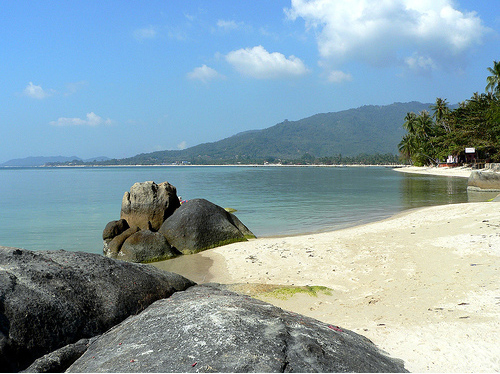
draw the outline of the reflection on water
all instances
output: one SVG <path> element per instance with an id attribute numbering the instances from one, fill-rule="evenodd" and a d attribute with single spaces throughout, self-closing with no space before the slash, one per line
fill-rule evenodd
<path id="1" fill-rule="evenodd" d="M 414 208 L 424 206 L 437 205 L 468 202 L 467 189 L 467 179 L 454 177 L 438 177 L 414 174 L 404 174 L 404 178 L 401 179 L 400 184 L 402 203 L 405 209 L 410 208 Z"/>
<path id="2" fill-rule="evenodd" d="M 484 202 L 495 198 L 500 192 L 483 192 L 467 190 L 467 178 L 432 176 L 413 174 L 404 174 L 404 178 L 400 180 L 400 187 L 402 199 L 402 204 L 405 209 L 424 206 L 450 204 L 472 202 Z"/>

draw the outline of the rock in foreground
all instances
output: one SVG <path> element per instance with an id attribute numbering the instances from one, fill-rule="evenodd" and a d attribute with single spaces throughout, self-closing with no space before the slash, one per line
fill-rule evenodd
<path id="1" fill-rule="evenodd" d="M 199 285 L 182 292 L 178 292 L 168 299 L 157 301 L 140 314 L 129 318 L 94 341 L 85 353 L 69 368 L 68 372 L 406 372 L 402 361 L 386 356 L 369 340 L 355 333 L 303 316 L 282 310 L 267 303 L 227 291 L 214 285 Z"/>
<path id="2" fill-rule="evenodd" d="M 54 251 L 32 251 L 0 246 L 0 367 L 2 371 L 12 372 L 21 370 L 29 366 L 38 357 L 84 338 L 89 338 L 102 333 L 131 315 L 138 313 L 157 300 L 168 297 L 177 291 L 185 289 L 195 284 L 179 275 L 162 271 L 152 266 L 129 263 L 118 261 L 94 254 L 80 252 Z"/>

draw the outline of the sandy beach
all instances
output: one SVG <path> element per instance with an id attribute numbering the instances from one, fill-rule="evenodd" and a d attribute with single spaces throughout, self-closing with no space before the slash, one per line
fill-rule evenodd
<path id="1" fill-rule="evenodd" d="M 469 167 L 425 167 L 407 166 L 405 167 L 397 168 L 393 169 L 398 172 L 429 175 L 442 176 L 447 176 L 468 178 L 473 170 Z"/>
<path id="2" fill-rule="evenodd" d="M 385 220 L 336 231 L 289 237 L 262 238 L 230 245 L 156 264 L 161 268 L 182 274 L 199 283 L 212 282 L 231 284 L 236 291 L 247 293 L 286 309 L 355 331 L 365 336 L 392 356 L 403 359 L 407 369 L 413 372 L 499 372 L 500 366 L 500 202 L 482 202 L 430 207 L 407 211 Z M 276 285 L 299 286 L 322 286 L 330 288 L 329 292 L 318 292 L 316 296 L 305 293 L 269 293 Z"/>

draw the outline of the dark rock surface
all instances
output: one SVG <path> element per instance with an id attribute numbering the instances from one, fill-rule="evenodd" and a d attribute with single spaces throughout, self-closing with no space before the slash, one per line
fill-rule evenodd
<path id="1" fill-rule="evenodd" d="M 182 253 L 171 247 L 166 238 L 161 233 L 148 230 L 141 230 L 128 237 L 123 244 L 117 256 L 117 259 L 138 263 L 160 261 L 179 256 Z"/>
<path id="2" fill-rule="evenodd" d="M 78 342 L 65 346 L 53 352 L 47 354 L 36 360 L 25 370 L 22 372 L 33 373 L 44 373 L 51 372 L 49 373 L 63 372 L 87 350 L 90 340 L 91 339 L 80 339 Z"/>
<path id="3" fill-rule="evenodd" d="M 121 220 L 112 221 L 108 223 L 103 231 L 103 240 L 110 239 L 111 239 L 119 235 L 125 231 L 130 227 L 125 219 L 119 219 Z"/>
<path id="4" fill-rule="evenodd" d="M 117 258 L 123 244 L 128 238 L 140 230 L 136 225 L 135 227 L 131 227 L 127 229 L 123 232 L 111 239 L 104 239 L 103 252 L 105 256 L 116 259 Z"/>
<path id="5" fill-rule="evenodd" d="M 96 339 L 82 356 L 69 368 L 68 372 L 405 372 L 403 361 L 389 357 L 378 349 L 371 341 L 356 333 L 278 308 L 261 301 L 220 289 L 217 285 L 200 285 L 175 294 L 168 299 L 157 301 L 139 315 L 131 317 Z"/>
<path id="6" fill-rule="evenodd" d="M 222 208 L 204 199 L 192 199 L 181 205 L 171 216 L 167 218 L 159 230 L 166 238 L 171 245 L 184 254 L 190 254 L 211 248 L 235 242 L 247 240 L 248 237 L 255 237 L 233 214 L 229 213 Z"/>
<path id="7" fill-rule="evenodd" d="M 138 313 L 155 301 L 170 296 L 175 292 L 190 287 L 194 283 L 179 275 L 162 271 L 150 265 L 136 264 L 113 260 L 100 255 L 80 252 L 54 251 L 31 251 L 0 246 L 0 369 L 10 372 L 25 369 L 36 359 L 59 348 L 102 333 L 131 315 Z"/>
<path id="8" fill-rule="evenodd" d="M 142 230 L 152 229 L 154 231 L 158 230 L 166 218 L 170 216 L 180 205 L 179 198 L 177 197 L 176 188 L 167 182 L 157 184 L 151 181 L 141 182 L 136 183 L 131 187 L 130 192 L 125 192 L 122 200 L 121 213 L 120 218 L 126 220 L 130 227 L 138 226 Z"/>

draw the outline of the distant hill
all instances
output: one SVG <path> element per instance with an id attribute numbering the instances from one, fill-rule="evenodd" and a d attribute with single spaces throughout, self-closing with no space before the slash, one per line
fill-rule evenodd
<path id="1" fill-rule="evenodd" d="M 61 163 L 69 161 L 78 160 L 82 160 L 76 156 L 67 157 L 63 156 L 54 156 L 46 157 L 40 156 L 38 157 L 30 157 L 14 159 L 8 161 L 0 165 L 0 166 L 21 167 L 27 167 L 42 166 L 48 163 L 54 162 Z"/>
<path id="2" fill-rule="evenodd" d="M 338 112 L 318 114 L 296 121 L 284 121 L 266 129 L 247 131 L 216 142 L 202 144 L 178 151 L 158 151 L 118 160 L 110 160 L 102 164 L 155 164 L 179 162 L 189 162 L 198 164 L 228 162 L 248 162 L 254 160 L 290 160 L 299 159 L 307 154 L 316 157 L 326 157 L 342 154 L 342 156 L 355 156 L 361 154 L 398 154 L 398 145 L 406 131 L 402 127 L 406 113 L 428 110 L 430 105 L 417 102 L 397 103 L 385 106 L 376 106 L 370 105 Z"/>
<path id="3" fill-rule="evenodd" d="M 64 163 L 69 163 L 74 161 L 78 161 L 79 163 L 88 162 L 100 162 L 108 160 L 110 158 L 102 156 L 88 159 L 84 160 L 76 156 L 72 156 L 68 157 L 64 156 L 50 156 L 48 157 L 40 156 L 38 157 L 30 157 L 14 159 L 8 161 L 4 163 L 0 164 L 0 167 L 33 167 L 42 166 L 53 163 L 61 164 Z"/>

